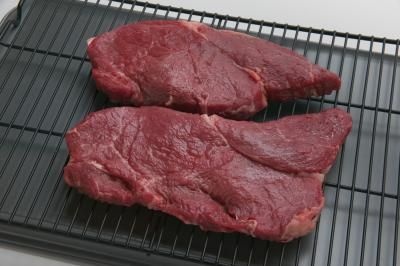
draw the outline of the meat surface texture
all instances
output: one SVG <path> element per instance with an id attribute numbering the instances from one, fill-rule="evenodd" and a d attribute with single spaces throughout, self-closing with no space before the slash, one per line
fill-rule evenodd
<path id="1" fill-rule="evenodd" d="M 333 163 L 340 146 L 344 141 L 351 128 L 351 117 L 344 111 L 333 109 L 316 114 L 292 116 L 271 122 L 261 123 L 227 120 L 216 115 L 210 116 L 184 113 L 161 107 L 119 107 L 107 109 L 90 114 L 86 119 L 67 133 L 66 139 L 70 154 L 70 160 L 65 168 L 64 175 L 66 183 L 95 199 L 109 203 L 127 206 L 138 204 L 173 215 L 186 223 L 199 225 L 202 229 L 221 232 L 240 232 L 259 238 L 285 242 L 304 235 L 313 229 L 324 203 L 322 183 L 325 174 Z"/>
<path id="2" fill-rule="evenodd" d="M 327 94 L 340 88 L 340 80 L 337 75 L 309 62 L 303 57 L 290 50 L 270 42 L 241 33 L 225 30 L 218 30 L 196 22 L 174 21 L 146 21 L 138 23 L 126 25 L 88 40 L 88 53 L 93 67 L 92 75 L 99 89 L 106 93 L 112 101 L 136 106 L 149 105 L 167 106 L 179 110 L 195 113 L 214 114 L 237 119 L 246 119 L 267 106 L 267 100 L 284 101 L 306 96 Z"/>

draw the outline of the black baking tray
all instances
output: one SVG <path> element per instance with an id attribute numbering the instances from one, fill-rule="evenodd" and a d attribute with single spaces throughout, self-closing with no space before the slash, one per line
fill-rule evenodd
<path id="1" fill-rule="evenodd" d="M 112 265 L 136 264 L 173 265 L 181 264 L 262 265 L 394 265 L 400 262 L 399 240 L 400 190 L 400 97 L 399 40 L 372 37 L 241 18 L 171 7 L 136 1 L 111 1 L 37 0 L 21 1 L 17 10 L 6 19 L 0 29 L 0 241 L 76 257 L 97 263 Z M 342 86 L 340 91 L 324 97 L 317 97 L 285 103 L 272 103 L 253 118 L 260 122 L 298 113 L 316 112 L 333 107 L 343 108 L 352 115 L 354 126 L 324 184 L 326 204 L 317 227 L 312 234 L 285 244 L 264 241 L 239 234 L 225 234 L 201 231 L 197 226 L 186 225 L 170 216 L 138 206 L 127 208 L 109 205 L 94 201 L 69 188 L 63 181 L 63 167 L 69 158 L 64 139 L 65 132 L 92 111 L 110 106 L 105 96 L 96 90 L 90 75 L 90 63 L 86 55 L 86 40 L 92 36 L 126 23 L 147 19 L 179 19 L 199 21 L 215 27 L 241 31 L 275 42 L 292 49 L 341 76 Z"/>

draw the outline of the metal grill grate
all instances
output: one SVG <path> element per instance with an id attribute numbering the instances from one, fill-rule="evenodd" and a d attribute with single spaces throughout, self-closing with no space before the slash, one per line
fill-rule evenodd
<path id="1" fill-rule="evenodd" d="M 104 262 L 121 263 L 134 262 L 171 264 L 195 262 L 228 265 L 395 265 L 400 261 L 399 243 L 400 193 L 400 107 L 399 40 L 390 40 L 231 17 L 132 1 L 99 1 L 95 2 L 67 0 L 26 0 L 22 6 L 21 22 L 15 27 L 11 19 L 5 22 L 0 33 L 0 228 L 1 240 Z M 68 188 L 62 181 L 62 169 L 69 156 L 63 139 L 66 131 L 91 111 L 109 106 L 105 96 L 97 92 L 90 78 L 90 65 L 85 53 L 86 41 L 89 37 L 129 22 L 154 18 L 161 19 L 184 19 L 204 22 L 216 27 L 238 30 L 279 43 L 303 54 L 311 60 L 339 74 L 342 79 L 342 89 L 333 95 L 279 104 L 272 104 L 253 118 L 257 121 L 264 121 L 297 113 L 314 112 L 335 106 L 346 109 L 353 117 L 354 127 L 325 182 L 326 204 L 315 232 L 310 235 L 287 244 L 270 243 L 238 234 L 204 233 L 194 226 L 184 225 L 175 218 L 137 206 L 125 208 L 103 204 L 87 198 Z"/>

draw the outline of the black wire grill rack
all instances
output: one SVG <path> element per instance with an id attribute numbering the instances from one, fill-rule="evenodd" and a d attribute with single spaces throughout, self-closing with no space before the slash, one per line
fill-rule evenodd
<path id="1" fill-rule="evenodd" d="M 197 263 L 231 265 L 394 265 L 400 263 L 399 238 L 400 198 L 400 96 L 399 41 L 254 20 L 170 7 L 135 1 L 26 0 L 2 23 L 0 35 L 0 240 L 86 259 L 93 262 L 113 265 L 130 263 L 172 265 Z M 64 140 L 64 133 L 89 112 L 109 106 L 106 97 L 96 90 L 90 75 L 90 63 L 86 55 L 86 42 L 88 38 L 126 23 L 149 19 L 179 19 L 199 21 L 215 27 L 237 30 L 278 43 L 306 56 L 310 60 L 339 74 L 342 79 L 341 91 L 324 97 L 316 97 L 279 104 L 274 102 L 253 118 L 259 122 L 297 113 L 315 112 L 332 107 L 338 107 L 348 111 L 353 117 L 353 128 L 324 184 L 326 204 L 317 227 L 312 234 L 284 245 L 256 239 L 239 234 L 223 234 L 201 231 L 196 226 L 184 225 L 173 217 L 138 206 L 126 208 L 99 203 L 80 194 L 64 184 L 62 170 L 69 157 Z"/>

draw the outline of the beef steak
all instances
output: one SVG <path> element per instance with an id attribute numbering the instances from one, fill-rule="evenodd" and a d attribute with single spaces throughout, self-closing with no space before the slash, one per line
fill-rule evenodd
<path id="1" fill-rule="evenodd" d="M 112 101 L 138 106 L 145 105 L 167 106 L 179 110 L 198 113 L 213 114 L 239 119 L 247 118 L 264 108 L 267 104 L 267 98 L 271 100 L 285 101 L 300 97 L 327 94 L 340 88 L 340 81 L 337 75 L 309 62 L 303 57 L 276 44 L 240 33 L 226 30 L 217 30 L 200 23 L 179 21 L 145 21 L 139 23 L 126 25 L 89 40 L 88 53 L 93 67 L 92 74 L 98 88 L 107 94 Z"/>
<path id="2" fill-rule="evenodd" d="M 66 140 L 71 156 L 64 173 L 65 182 L 93 198 L 110 203 L 129 206 L 137 203 L 175 216 L 186 223 L 199 225 L 202 229 L 223 232 L 241 232 L 259 238 L 285 242 L 305 234 L 313 229 L 324 202 L 323 192 L 321 187 L 324 175 L 333 162 L 340 146 L 351 129 L 351 116 L 337 108 L 316 114 L 292 116 L 272 122 L 261 123 L 227 120 L 216 115 L 210 116 L 184 113 L 160 107 L 121 107 L 107 109 L 90 114 L 85 120 L 67 133 Z"/>

